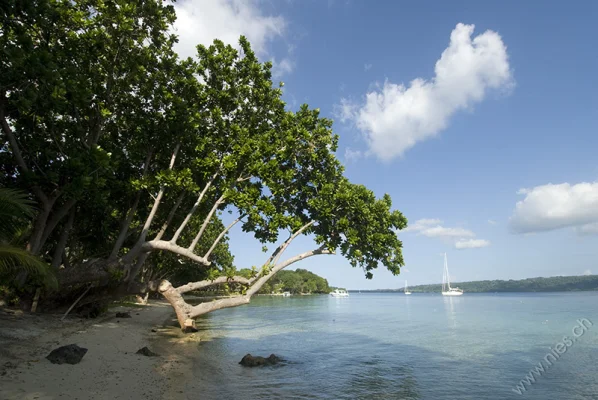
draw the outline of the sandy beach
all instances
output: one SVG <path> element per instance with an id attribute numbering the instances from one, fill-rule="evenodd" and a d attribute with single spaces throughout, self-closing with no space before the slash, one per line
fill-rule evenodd
<path id="1" fill-rule="evenodd" d="M 185 399 L 188 395 L 184 391 L 186 381 L 190 378 L 193 354 L 197 351 L 198 334 L 183 335 L 177 326 L 173 326 L 174 316 L 172 309 L 166 302 L 150 302 L 147 306 L 111 308 L 108 313 L 95 319 L 83 319 L 72 317 L 60 322 L 60 315 L 32 315 L 0 309 L 0 399 L 37 399 L 41 400 L 60 399 Z M 55 348 L 73 343 L 89 350 L 78 365 L 53 364 L 45 358 Z M 135 353 L 145 345 L 159 357 L 147 357 Z M 129 311 L 132 318 L 116 318 L 116 312 Z"/>

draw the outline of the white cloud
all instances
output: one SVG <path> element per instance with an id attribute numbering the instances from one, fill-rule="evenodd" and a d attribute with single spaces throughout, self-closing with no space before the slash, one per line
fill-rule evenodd
<path id="1" fill-rule="evenodd" d="M 498 33 L 489 30 L 473 38 L 474 25 L 466 25 L 459 23 L 451 34 L 449 46 L 444 51 L 435 66 L 435 76 L 431 79 L 416 78 L 407 86 L 390 82 L 386 80 L 382 86 L 366 94 L 364 104 L 358 104 L 342 98 L 340 108 L 345 120 L 352 120 L 365 137 L 369 145 L 371 152 L 383 160 L 389 160 L 402 154 L 417 143 L 435 136 L 449 124 L 450 119 L 457 111 L 470 108 L 475 104 L 482 101 L 490 89 L 508 89 L 514 86 L 506 47 Z"/>
<path id="2" fill-rule="evenodd" d="M 369 63 L 370 64 L 366 63 L 364 66 L 364 71 L 366 71 L 366 72 L 372 68 L 373 66 L 373 64 Z"/>
<path id="3" fill-rule="evenodd" d="M 496 220 L 488 219 L 488 223 L 491 225 L 496 225 L 497 222 L 495 221 Z"/>
<path id="4" fill-rule="evenodd" d="M 579 234 L 589 234 L 598 233 L 598 182 L 588 183 L 584 182 L 572 185 L 568 183 L 543 185 L 528 189 L 519 189 L 518 194 L 526 195 L 524 199 L 516 203 L 515 209 L 509 221 L 511 230 L 517 233 L 526 233 L 548 231 L 565 228 L 575 228 Z"/>
<path id="5" fill-rule="evenodd" d="M 458 249 L 468 249 L 481 248 L 486 247 L 490 245 L 490 242 L 486 240 L 480 239 L 459 239 L 455 244 L 455 248 Z"/>
<path id="6" fill-rule="evenodd" d="M 276 59 L 273 59 L 272 75 L 273 79 L 278 79 L 283 76 L 289 74 L 293 71 L 294 67 L 294 63 L 291 59 L 287 57 L 288 58 L 284 58 L 279 62 L 277 62 Z"/>
<path id="7" fill-rule="evenodd" d="M 582 236 L 593 235 L 598 235 L 598 222 L 587 224 L 586 224 L 576 228 L 576 232 L 580 235 Z"/>
<path id="8" fill-rule="evenodd" d="M 430 237 L 448 237 L 452 238 L 461 237 L 473 237 L 476 235 L 472 231 L 462 228 L 448 228 L 440 226 L 436 226 L 434 227 L 430 227 L 423 230 L 420 233 L 425 236 Z"/>
<path id="9" fill-rule="evenodd" d="M 457 227 L 453 228 L 449 228 L 441 226 L 442 221 L 438 219 L 421 219 L 410 225 L 401 232 L 416 232 L 420 235 L 433 238 L 434 237 L 444 238 L 467 237 L 472 237 L 476 235 L 469 230 Z"/>
<path id="10" fill-rule="evenodd" d="M 428 228 L 432 225 L 436 225 L 441 223 L 443 222 L 439 219 L 420 219 L 411 224 L 410 222 L 406 228 L 401 231 L 403 232 L 416 231 L 420 231 L 426 228 Z"/>
<path id="11" fill-rule="evenodd" d="M 216 38 L 237 47 L 240 35 L 245 35 L 250 42 L 254 51 L 260 56 L 268 56 L 268 43 L 278 37 L 282 36 L 285 31 L 287 23 L 282 16 L 265 15 L 260 8 L 257 0 L 195 0 L 191 1 L 178 1 L 174 3 L 177 15 L 177 19 L 175 23 L 173 32 L 179 37 L 179 43 L 175 44 L 175 49 L 182 58 L 194 57 L 196 53 L 196 44 L 210 45 Z"/>
<path id="12" fill-rule="evenodd" d="M 415 232 L 419 235 L 422 235 L 431 238 L 437 238 L 452 241 L 456 249 L 467 249 L 485 247 L 490 245 L 489 241 L 481 239 L 474 239 L 476 235 L 470 230 L 458 227 L 445 227 L 441 225 L 442 221 L 438 219 L 420 219 L 411 224 L 400 232 Z"/>
<path id="13" fill-rule="evenodd" d="M 589 269 L 588 269 L 584 271 L 583 275 L 592 275 L 592 271 Z"/>
<path id="14" fill-rule="evenodd" d="M 358 150 L 352 150 L 351 148 L 347 147 L 345 150 L 344 159 L 346 163 L 349 163 L 357 160 L 363 156 L 362 152 Z"/>

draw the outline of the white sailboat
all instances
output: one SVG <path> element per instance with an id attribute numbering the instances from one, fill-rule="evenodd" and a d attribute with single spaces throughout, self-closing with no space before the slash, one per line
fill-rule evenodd
<path id="1" fill-rule="evenodd" d="M 349 293 L 346 290 L 342 289 L 336 289 L 329 294 L 333 297 L 349 297 Z"/>
<path id="2" fill-rule="evenodd" d="M 404 293 L 406 295 L 410 295 L 411 293 L 408 289 L 407 280 L 405 280 L 405 284 Z"/>
<path id="3" fill-rule="evenodd" d="M 463 290 L 458 288 L 451 288 L 450 283 L 450 279 L 448 270 L 448 266 L 446 253 L 444 253 L 444 268 L 443 272 L 442 291 L 442 296 L 459 296 L 463 294 Z"/>

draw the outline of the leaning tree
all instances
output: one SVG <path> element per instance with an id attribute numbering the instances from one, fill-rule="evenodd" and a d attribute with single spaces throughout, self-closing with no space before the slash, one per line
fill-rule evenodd
<path id="1" fill-rule="evenodd" d="M 272 84 L 271 63 L 260 63 L 246 39 L 241 37 L 238 50 L 217 40 L 210 47 L 198 46 L 195 59 L 179 60 L 172 47 L 177 38 L 167 32 L 175 17 L 173 8 L 157 0 L 140 2 L 87 0 L 73 1 L 38 0 L 30 2 L 13 2 L 3 9 L 0 42 L 8 56 L 0 62 L 0 120 L 2 131 L 3 186 L 26 188 L 39 205 L 27 248 L 30 252 L 46 259 L 55 269 L 61 291 L 43 293 L 46 303 L 64 293 L 89 291 L 89 298 L 159 291 L 174 307 L 181 326 L 200 315 L 221 308 L 245 304 L 278 270 L 315 255 L 340 253 L 369 277 L 380 264 L 396 275 L 404 263 L 396 230 L 406 227 L 406 218 L 392 207 L 389 195 L 379 199 L 364 186 L 352 184 L 343 175 L 343 168 L 335 156 L 337 141 L 330 121 L 306 105 L 290 112 L 282 99 L 282 89 Z M 228 234 L 235 225 L 264 245 L 275 243 L 275 250 L 247 277 L 238 273 L 228 247 Z M 186 292 L 231 282 L 242 288 L 240 296 L 192 306 L 182 297 Z M 315 249 L 288 257 L 283 256 L 293 240 L 302 235 L 313 237 Z M 168 281 L 174 260 L 187 271 L 191 282 L 176 287 Z M 231 213 L 229 225 L 223 225 L 225 212 Z"/>

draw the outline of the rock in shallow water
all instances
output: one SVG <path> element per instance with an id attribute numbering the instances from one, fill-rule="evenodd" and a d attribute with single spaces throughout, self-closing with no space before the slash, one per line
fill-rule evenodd
<path id="1" fill-rule="evenodd" d="M 66 363 L 71 364 L 78 364 L 86 353 L 87 353 L 88 349 L 82 348 L 75 344 L 71 344 L 69 345 L 63 346 L 53 350 L 46 358 L 53 364 L 62 364 Z"/>
<path id="2" fill-rule="evenodd" d="M 266 358 L 259 356 L 253 356 L 250 354 L 246 354 L 239 363 L 240 364 L 247 367 L 251 367 L 271 365 L 275 365 L 284 360 L 280 358 L 273 354 Z"/>

